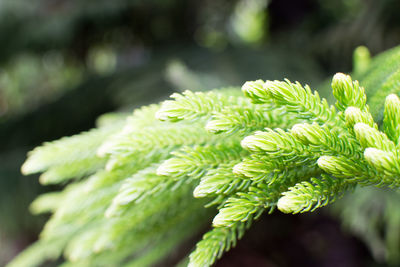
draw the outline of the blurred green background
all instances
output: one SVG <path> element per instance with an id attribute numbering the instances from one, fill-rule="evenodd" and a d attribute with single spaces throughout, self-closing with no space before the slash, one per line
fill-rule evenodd
<path id="1" fill-rule="evenodd" d="M 31 216 L 27 207 L 40 192 L 56 189 L 39 187 L 36 176 L 22 178 L 19 169 L 29 150 L 43 142 L 84 131 L 94 126 L 98 116 L 109 111 L 129 111 L 138 106 L 163 100 L 174 91 L 189 90 L 207 90 L 217 87 L 243 84 L 246 80 L 287 78 L 310 84 L 315 89 L 337 71 L 350 72 L 352 68 L 352 52 L 358 45 L 366 45 L 373 55 L 400 43 L 400 1 L 390 0 L 296 0 L 206 0 L 202 1 L 166 0 L 0 0 L 0 267 L 36 238 L 46 218 Z M 274 214 L 269 225 L 273 230 L 282 227 L 274 224 L 305 225 L 299 232 L 307 236 L 312 224 L 323 225 L 328 219 L 329 230 L 322 227 L 321 236 L 334 232 L 340 235 L 336 222 L 329 218 L 316 219 L 311 215 L 289 219 Z M 314 253 L 303 253 L 306 266 L 361 266 L 370 256 L 363 245 L 347 236 L 342 236 L 350 245 L 335 247 L 337 252 L 350 248 L 357 252 L 339 256 L 348 259 L 350 265 L 328 265 L 332 260 L 306 262 L 306 257 L 313 257 Z M 233 266 L 232 253 L 228 254 L 220 266 Z M 274 242 L 285 244 L 289 232 L 279 238 L 272 235 Z M 245 255 L 253 253 L 239 247 L 236 251 Z M 258 244 L 269 248 L 271 240 Z M 282 248 L 281 254 L 291 252 Z M 321 95 L 328 96 L 328 92 L 321 91 Z M 271 239 L 270 234 L 264 234 L 266 239 Z"/>

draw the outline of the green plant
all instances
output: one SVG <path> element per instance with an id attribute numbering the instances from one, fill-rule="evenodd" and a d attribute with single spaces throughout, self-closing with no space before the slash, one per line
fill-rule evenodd
<path id="1" fill-rule="evenodd" d="M 151 105 L 137 110 L 124 121 L 118 117 L 89 132 L 45 144 L 32 151 L 22 168 L 23 173 L 44 172 L 39 180 L 44 184 L 60 183 L 67 184 L 64 190 L 40 196 L 31 206 L 33 213 L 52 212 L 52 216 L 46 225 L 38 241 L 16 258 L 9 266 L 22 266 L 37 265 L 47 259 L 57 259 L 64 253 L 64 266 L 148 266 L 159 261 L 186 239 L 199 231 L 212 220 L 213 228 L 205 234 L 189 257 L 189 266 L 210 266 L 226 251 L 230 249 L 260 215 L 278 209 L 287 214 L 312 211 L 334 201 L 345 193 L 361 186 L 371 186 L 397 188 L 400 182 L 400 159 L 398 153 L 400 99 L 392 93 L 385 100 L 383 122 L 380 128 L 370 111 L 376 115 L 381 91 L 397 93 L 398 60 L 400 52 L 398 48 L 378 57 L 364 67 L 360 66 L 357 75 L 366 84 L 376 84 L 376 96 L 371 97 L 372 107 L 368 106 L 364 88 L 349 76 L 341 73 L 334 75 L 332 82 L 333 95 L 337 99 L 335 108 L 306 86 L 288 81 L 262 81 L 246 82 L 240 91 L 232 87 L 208 92 L 173 94 L 172 98 L 159 105 Z"/>

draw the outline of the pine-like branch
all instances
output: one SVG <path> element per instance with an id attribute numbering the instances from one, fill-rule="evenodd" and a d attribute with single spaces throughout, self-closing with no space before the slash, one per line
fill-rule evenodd
<path id="1" fill-rule="evenodd" d="M 145 266 L 158 262 L 183 240 L 196 232 L 213 218 L 213 210 L 207 210 L 204 206 L 217 205 L 218 212 L 213 221 L 215 228 L 205 235 L 190 257 L 190 266 L 210 266 L 242 236 L 244 232 L 263 212 L 278 209 L 287 213 L 312 211 L 334 201 L 344 193 L 358 186 L 382 186 L 396 188 L 400 186 L 400 160 L 398 148 L 399 100 L 394 94 L 386 99 L 383 130 L 379 129 L 368 109 L 364 89 L 348 75 L 336 74 L 332 82 L 337 110 L 309 88 L 289 81 L 259 81 L 245 83 L 241 90 L 248 98 L 239 95 L 237 90 L 222 90 L 205 93 L 186 92 L 173 95 L 174 100 L 169 100 L 160 105 L 153 105 L 136 110 L 126 121 L 123 128 L 120 119 L 110 120 L 98 129 L 50 143 L 34 150 L 22 168 L 25 173 L 45 171 L 41 178 L 42 183 L 62 183 L 74 178 L 80 178 L 67 186 L 62 192 L 43 196 L 31 204 L 34 212 L 54 212 L 40 236 L 40 241 L 14 262 L 18 264 L 32 261 L 36 265 L 65 253 L 66 265 L 99 266 L 104 264 L 117 265 Z M 386 86 L 393 85 L 397 71 L 390 71 L 388 81 L 380 83 Z M 54 250 L 44 251 L 49 245 Z M 382 77 L 373 70 L 374 75 Z"/>
<path id="2" fill-rule="evenodd" d="M 227 164 L 221 164 L 217 168 L 209 170 L 205 176 L 201 178 L 200 184 L 196 187 L 193 193 L 195 198 L 226 195 L 230 195 L 237 191 L 244 191 L 251 185 L 252 181 L 249 179 L 241 179 L 232 173 L 232 169 L 236 162 L 231 162 Z"/>
<path id="3" fill-rule="evenodd" d="M 400 100 L 397 95 L 392 94 L 386 97 L 384 115 L 383 123 L 383 127 L 384 131 L 390 140 L 391 140 L 396 144 L 398 144 L 400 135 Z"/>
<path id="4" fill-rule="evenodd" d="M 240 223 L 240 222 L 230 227 L 222 228 L 214 228 L 204 235 L 202 240 L 196 244 L 196 250 L 190 254 L 190 262 L 188 267 L 207 267 L 212 265 L 215 261 L 221 257 L 223 253 L 229 250 L 236 245 L 237 241 L 243 236 L 245 231 L 248 226 L 246 223 Z"/>
<path id="5" fill-rule="evenodd" d="M 207 123 L 206 130 L 212 133 L 236 133 L 247 134 L 257 130 L 260 130 L 266 127 L 274 128 L 277 127 L 287 127 L 296 122 L 296 117 L 290 114 L 286 114 L 284 109 L 278 109 L 268 105 L 252 105 L 254 106 L 245 107 L 241 106 L 225 108 L 221 112 L 217 112 L 212 116 L 212 120 Z"/>
<path id="6" fill-rule="evenodd" d="M 346 191 L 355 187 L 355 184 L 347 183 L 345 180 L 333 179 L 326 175 L 322 175 L 321 178 L 311 178 L 310 182 L 306 181 L 297 184 L 293 187 L 289 188 L 289 191 L 283 193 L 277 204 L 279 209 L 283 212 L 288 213 L 295 213 L 311 211 L 324 206 L 334 201 Z"/>
<path id="7" fill-rule="evenodd" d="M 190 176 L 188 177 L 198 178 L 207 173 L 207 170 L 215 168 L 219 165 L 227 162 L 236 161 L 245 156 L 247 152 L 243 150 L 238 141 L 227 138 L 225 142 L 214 145 L 197 146 L 191 147 L 187 146 L 172 153 L 173 157 L 167 160 L 158 168 L 157 173 L 158 175 L 169 176 L 177 178 L 184 176 Z"/>
<path id="8" fill-rule="evenodd" d="M 225 106 L 242 105 L 246 103 L 246 100 L 237 93 L 240 91 L 234 88 L 230 88 L 225 90 L 225 93 L 217 92 L 205 92 L 207 93 L 200 92 L 194 93 L 190 91 L 186 91 L 181 94 L 175 93 L 170 97 L 175 99 L 173 100 L 168 100 L 163 103 L 160 110 L 156 113 L 156 117 L 160 120 L 165 121 L 170 121 L 174 122 L 182 120 L 193 120 L 199 118 L 211 116 L 213 112 L 221 111 Z"/>
<path id="9" fill-rule="evenodd" d="M 352 106 L 360 109 L 363 111 L 368 111 L 368 107 L 366 104 L 366 97 L 364 88 L 360 86 L 358 81 L 352 81 L 351 77 L 342 73 L 336 73 L 333 78 L 331 85 L 333 90 L 333 94 L 337 100 L 336 105 L 339 111 L 343 111 L 347 108 Z"/>
<path id="10" fill-rule="evenodd" d="M 310 88 L 307 84 L 304 88 L 300 83 L 292 83 L 288 80 L 283 81 L 268 81 L 263 84 L 259 81 L 247 83 L 242 87 L 242 90 L 246 96 L 250 97 L 255 103 L 267 103 L 272 102 L 280 106 L 285 106 L 289 112 L 295 112 L 297 117 L 322 123 L 330 122 L 334 120 L 336 113 L 334 107 L 330 107 L 325 99 L 321 100 L 317 92 L 312 93 Z"/>

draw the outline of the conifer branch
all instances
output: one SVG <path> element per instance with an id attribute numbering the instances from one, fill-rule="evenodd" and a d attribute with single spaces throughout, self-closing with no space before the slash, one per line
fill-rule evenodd
<path id="1" fill-rule="evenodd" d="M 246 229 L 265 211 L 272 212 L 276 207 L 287 214 L 311 211 L 330 203 L 357 186 L 370 186 L 398 188 L 400 184 L 400 160 L 398 148 L 400 115 L 400 99 L 393 94 L 386 98 L 383 127 L 379 128 L 369 110 L 364 89 L 348 75 L 338 73 L 332 80 L 333 93 L 337 101 L 336 108 L 330 105 L 308 86 L 286 81 L 262 81 L 246 82 L 242 88 L 243 97 L 238 90 L 225 89 L 204 93 L 187 92 L 172 95 L 173 100 L 168 100 L 160 105 L 153 105 L 136 110 L 124 123 L 121 119 L 109 121 L 99 128 L 86 133 L 46 144 L 32 151 L 22 169 L 24 173 L 44 172 L 40 178 L 43 183 L 63 183 L 71 181 L 61 193 L 43 195 L 31 205 L 34 212 L 54 212 L 40 236 L 40 241 L 9 265 L 32 262 L 36 265 L 65 253 L 65 265 L 97 266 L 106 262 L 112 265 L 145 266 L 158 262 L 188 236 L 194 234 L 214 216 L 214 211 L 203 207 L 217 205 L 218 214 L 213 219 L 214 229 L 205 234 L 190 257 L 189 266 L 210 266 L 241 237 Z M 368 84 L 382 85 L 391 92 L 397 72 L 393 71 L 383 76 L 371 69 L 376 77 L 390 77 L 387 81 L 374 83 L 367 79 Z M 371 62 L 371 67 L 376 68 L 376 63 Z M 375 113 L 376 105 L 371 110 Z"/>
<path id="2" fill-rule="evenodd" d="M 194 197 L 198 198 L 211 196 L 228 195 L 232 194 L 237 191 L 244 191 L 251 185 L 252 181 L 249 179 L 241 179 L 237 177 L 232 173 L 232 169 L 236 162 L 230 162 L 232 163 L 218 165 L 218 168 L 209 170 L 205 176 L 201 178 L 200 184 L 195 188 L 193 193 Z"/>
<path id="3" fill-rule="evenodd" d="M 368 112 L 361 111 L 359 108 L 353 107 L 348 107 L 345 111 L 345 121 L 346 125 L 351 133 L 354 134 L 353 129 L 355 124 L 359 123 L 363 123 L 367 125 L 376 129 L 378 129 L 378 127 L 374 121 L 371 114 Z"/>
<path id="4" fill-rule="evenodd" d="M 286 113 L 284 109 L 275 108 L 269 105 L 256 105 L 253 107 L 247 107 L 239 106 L 232 108 L 226 108 L 220 112 L 214 114 L 211 121 L 208 122 L 206 126 L 206 130 L 212 133 L 236 133 L 238 132 L 243 134 L 250 133 L 257 130 L 261 130 L 266 127 L 272 128 L 279 127 L 288 127 L 297 121 L 296 117 Z"/>
<path id="5" fill-rule="evenodd" d="M 65 163 L 61 165 L 51 167 L 45 172 L 41 175 L 39 179 L 40 183 L 44 185 L 51 184 L 56 184 L 64 182 L 72 178 L 76 179 L 84 177 L 93 174 L 98 170 L 105 166 L 107 159 L 103 158 L 100 158 L 94 155 L 85 159 L 69 163 Z"/>
<path id="6" fill-rule="evenodd" d="M 34 214 L 38 214 L 50 212 L 55 212 L 63 198 L 63 192 L 49 192 L 51 193 L 46 193 L 41 195 L 34 200 L 31 204 L 30 207 L 30 211 Z"/>
<path id="7" fill-rule="evenodd" d="M 190 261 L 188 267 L 203 267 L 211 266 L 215 261 L 221 257 L 223 253 L 227 251 L 231 248 L 236 246 L 237 241 L 243 236 L 245 231 L 248 227 L 248 224 L 239 222 L 232 226 L 228 227 L 214 228 L 204 235 L 202 240 L 196 244 L 196 249 L 190 255 Z"/>
<path id="8" fill-rule="evenodd" d="M 357 139 L 360 143 L 363 148 L 373 147 L 379 149 L 386 151 L 394 151 L 395 149 L 395 144 L 382 132 L 367 125 L 363 123 L 358 123 L 354 125 L 354 129 L 355 135 Z"/>
<path id="9" fill-rule="evenodd" d="M 383 129 L 386 134 L 390 140 L 391 140 L 396 144 L 400 143 L 399 142 L 400 132 L 400 100 L 397 95 L 393 94 L 390 95 L 386 97 L 384 113 L 383 125 Z"/>
<path id="10" fill-rule="evenodd" d="M 265 103 L 272 102 L 279 106 L 285 106 L 289 112 L 295 112 L 297 117 L 323 123 L 333 121 L 336 113 L 333 106 L 330 107 L 325 99 L 321 100 L 317 92 L 312 93 L 310 88 L 307 84 L 304 88 L 300 83 L 291 83 L 287 78 L 284 82 L 280 81 L 267 81 L 261 86 L 260 80 L 254 83 L 246 83 L 242 88 L 242 90 L 246 96 L 250 97 L 255 103 Z"/>
<path id="11" fill-rule="evenodd" d="M 359 152 L 359 147 L 356 146 L 354 141 L 351 142 L 353 138 L 348 134 L 335 128 L 331 129 L 326 126 L 321 126 L 316 123 L 310 124 L 305 123 L 294 125 L 291 130 L 292 135 L 303 144 L 310 147 L 319 149 L 313 153 L 321 153 L 338 154 L 350 156 L 351 155 L 357 155 Z"/>
<path id="12" fill-rule="evenodd" d="M 331 85 L 333 90 L 333 94 L 337 101 L 336 106 L 339 111 L 343 111 L 349 107 L 354 107 L 358 108 L 363 111 L 368 111 L 368 107 L 366 104 L 366 97 L 364 88 L 360 86 L 358 81 L 353 81 L 350 76 L 342 73 L 337 73 L 333 77 Z"/>
<path id="13" fill-rule="evenodd" d="M 68 171 L 69 167 L 63 167 L 63 165 L 74 164 L 79 164 L 80 161 L 85 160 L 92 160 L 96 162 L 96 152 L 100 145 L 109 137 L 113 134 L 121 130 L 122 126 L 122 122 L 116 122 L 118 123 L 102 128 L 96 129 L 70 137 L 63 138 L 53 142 L 48 142 L 30 152 L 27 160 L 23 165 L 21 169 L 24 174 L 30 174 L 45 171 L 51 167 L 64 168 L 64 170 Z M 61 178 L 73 178 L 73 175 L 61 172 L 57 174 L 62 176 L 58 179 L 61 181 L 65 180 Z M 82 173 L 89 173 L 85 170 L 85 165 L 81 165 Z M 59 177 L 54 174 L 51 174 L 55 179 Z"/>
<path id="14" fill-rule="evenodd" d="M 321 169 L 337 178 L 356 179 L 361 177 L 361 179 L 366 179 L 368 176 L 368 171 L 363 165 L 363 164 L 348 158 L 345 156 L 322 156 L 317 160 L 318 165 Z"/>
<path id="15" fill-rule="evenodd" d="M 208 169 L 212 169 L 223 163 L 235 161 L 245 156 L 247 152 L 241 148 L 240 144 L 236 141 L 228 138 L 225 142 L 214 145 L 198 146 L 191 147 L 187 146 L 172 153 L 173 157 L 167 160 L 157 169 L 157 174 L 160 175 L 176 177 L 187 176 L 198 178 L 204 175 Z"/>
<path id="16" fill-rule="evenodd" d="M 394 183 L 399 185 L 400 166 L 399 161 L 399 157 L 397 152 L 392 152 L 384 151 L 374 148 L 367 148 L 364 153 L 364 156 L 367 162 L 373 167 L 379 172 L 389 177 L 391 182 L 388 184 L 392 185 Z"/>
<path id="17" fill-rule="evenodd" d="M 306 181 L 297 184 L 293 187 L 289 188 L 289 191 L 283 193 L 277 204 L 279 209 L 283 212 L 288 213 L 298 213 L 312 211 L 320 207 L 322 207 L 333 201 L 338 197 L 348 190 L 355 187 L 355 184 L 347 183 L 343 180 L 333 179 L 326 175 L 322 175 L 321 178 L 311 178 L 310 182 Z"/>
<path id="18" fill-rule="evenodd" d="M 241 143 L 243 147 L 248 150 L 252 153 L 265 154 L 277 156 L 291 156 L 296 154 L 300 154 L 306 152 L 303 145 L 298 143 L 292 135 L 278 128 L 279 129 L 273 130 L 268 128 L 264 131 L 259 131 L 252 135 L 248 136 L 243 139 Z"/>
<path id="19" fill-rule="evenodd" d="M 242 97 L 238 96 L 237 92 L 234 88 L 225 89 L 225 94 L 218 92 L 205 92 L 207 93 L 200 92 L 194 93 L 190 91 L 186 91 L 181 94 L 175 93 L 170 97 L 175 100 L 168 100 L 163 103 L 160 110 L 156 114 L 156 118 L 163 121 L 170 121 L 174 122 L 182 120 L 191 120 L 205 116 L 210 117 L 213 112 L 220 111 L 226 106 L 245 104 L 246 100 Z"/>
<path id="20" fill-rule="evenodd" d="M 120 188 L 119 192 L 114 198 L 112 204 L 108 209 L 106 213 L 109 217 L 116 213 L 114 210 L 118 209 L 119 206 L 124 206 L 130 203 L 137 203 L 141 200 L 147 196 L 153 195 L 162 191 L 168 190 L 172 184 L 174 180 L 166 179 L 165 177 L 157 175 L 156 171 L 159 164 L 154 164 L 138 172 L 131 177 L 124 180 Z"/>

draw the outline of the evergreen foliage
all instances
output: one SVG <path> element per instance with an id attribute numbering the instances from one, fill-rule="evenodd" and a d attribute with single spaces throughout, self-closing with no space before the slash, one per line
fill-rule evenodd
<path id="1" fill-rule="evenodd" d="M 34 266 L 48 259 L 56 259 L 63 254 L 66 266 L 149 266 L 161 260 L 181 243 L 212 221 L 212 229 L 205 234 L 189 257 L 189 266 L 210 266 L 237 242 L 255 219 L 265 212 L 271 212 L 276 208 L 285 213 L 295 213 L 312 211 L 333 202 L 347 192 L 361 186 L 373 186 L 397 188 L 400 184 L 400 159 L 398 153 L 398 113 L 400 102 L 396 95 L 389 95 L 386 100 L 383 124 L 379 127 L 371 113 L 364 87 L 347 75 L 339 73 L 334 76 L 331 84 L 337 106 L 331 106 L 307 85 L 289 81 L 262 81 L 246 82 L 242 88 L 243 95 L 233 88 L 195 93 L 188 91 L 173 95 L 171 100 L 137 110 L 127 119 L 123 128 L 117 122 L 86 133 L 45 144 L 31 152 L 22 169 L 26 174 L 43 171 L 41 183 L 69 183 L 63 191 L 40 197 L 31 207 L 36 212 L 52 211 L 53 215 L 46 225 L 38 242 L 17 257 L 9 266 Z M 391 69 L 387 77 L 380 72 L 375 78 L 365 74 L 368 83 L 379 84 L 373 79 L 386 79 L 384 89 L 394 77 Z M 389 90 L 392 94 L 395 90 L 390 86 Z"/>

